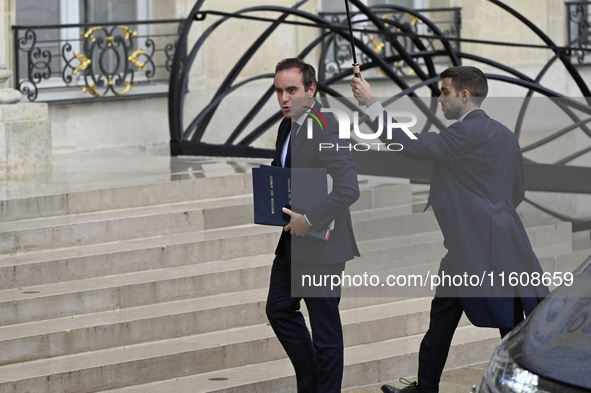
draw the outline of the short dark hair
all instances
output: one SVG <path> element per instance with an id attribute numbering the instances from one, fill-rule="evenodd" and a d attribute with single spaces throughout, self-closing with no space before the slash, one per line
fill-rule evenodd
<path id="1" fill-rule="evenodd" d="M 303 75 L 303 82 L 306 93 L 312 84 L 316 84 L 316 72 L 313 66 L 306 63 L 302 60 L 298 58 L 286 58 L 277 63 L 275 70 L 275 76 L 279 72 L 287 69 L 294 68 L 298 68 Z"/>
<path id="2" fill-rule="evenodd" d="M 452 85 L 458 94 L 462 90 L 468 90 L 473 101 L 479 106 L 488 94 L 488 85 L 486 76 L 484 74 L 479 68 L 471 66 L 455 66 L 447 69 L 440 74 L 441 79 L 450 77 L 452 80 Z"/>

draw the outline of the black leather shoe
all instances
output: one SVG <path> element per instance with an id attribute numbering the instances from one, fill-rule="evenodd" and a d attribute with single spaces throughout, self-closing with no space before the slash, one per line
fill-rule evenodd
<path id="1" fill-rule="evenodd" d="M 396 393 L 400 391 L 401 390 L 393 387 L 394 386 L 388 385 L 385 385 L 381 386 L 381 391 L 384 393 Z"/>
<path id="2" fill-rule="evenodd" d="M 403 378 L 398 379 L 402 383 L 408 385 L 401 389 L 397 388 L 396 388 L 390 385 L 382 385 L 381 389 L 383 393 L 418 393 L 418 385 L 416 381 L 415 382 L 411 382 Z"/>

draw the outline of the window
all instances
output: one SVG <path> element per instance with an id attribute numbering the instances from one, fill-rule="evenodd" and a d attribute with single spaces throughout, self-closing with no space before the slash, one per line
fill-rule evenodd
<path id="1" fill-rule="evenodd" d="M 384 4 L 388 5 L 389 4 L 402 6 L 410 8 L 423 8 L 425 5 L 425 0 L 361 0 L 361 2 L 367 6 L 383 5 Z M 345 8 L 344 1 L 322 0 L 322 9 L 323 13 L 330 12 L 344 12 Z M 352 11 L 354 7 L 351 4 L 350 8 Z"/>
<path id="2" fill-rule="evenodd" d="M 181 20 L 152 21 L 151 16 L 151 0 L 43 0 L 17 0 L 17 25 L 13 27 L 15 38 L 15 74 L 16 86 L 31 101 L 47 101 L 59 101 L 142 95 L 161 95 L 167 93 L 170 68 L 176 47 Z"/>
<path id="3" fill-rule="evenodd" d="M 591 1 L 583 1 L 579 0 L 566 2 L 568 23 L 568 42 L 577 41 L 572 45 L 571 60 L 575 63 L 581 65 L 591 64 L 591 58 L 587 55 L 587 51 L 591 45 L 591 38 L 587 35 L 591 29 Z"/>

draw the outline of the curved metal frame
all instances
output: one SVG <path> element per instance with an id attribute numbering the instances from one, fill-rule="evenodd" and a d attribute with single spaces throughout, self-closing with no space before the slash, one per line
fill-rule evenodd
<path id="1" fill-rule="evenodd" d="M 177 51 L 172 62 L 169 97 L 169 118 L 172 155 L 208 155 L 258 157 L 272 157 L 273 150 L 252 148 L 251 144 L 282 118 L 280 110 L 270 116 L 247 135 L 240 137 L 246 128 L 273 94 L 273 84 L 251 108 L 223 144 L 210 144 L 201 142 L 209 124 L 221 102 L 230 94 L 254 81 L 274 77 L 274 74 L 261 74 L 235 84 L 237 77 L 258 49 L 281 24 L 317 27 L 321 29 L 320 35 L 297 56 L 303 58 L 320 44 L 324 44 L 320 57 L 318 89 L 321 101 L 330 97 L 340 97 L 339 93 L 331 88 L 331 84 L 352 75 L 352 68 L 344 69 L 327 79 L 323 65 L 327 60 L 327 51 L 331 43 L 338 39 L 348 43 L 351 39 L 346 26 L 298 9 L 309 0 L 302 0 L 292 7 L 264 6 L 246 8 L 231 14 L 214 11 L 200 11 L 206 0 L 198 0 L 182 27 L 182 32 L 178 44 L 180 48 L 186 48 L 190 26 L 196 21 L 202 21 L 209 14 L 222 16 L 203 33 L 188 54 L 184 51 Z M 470 59 L 493 67 L 510 75 L 487 74 L 487 78 L 527 88 L 527 93 L 515 126 L 515 133 L 519 138 L 530 98 L 536 92 L 548 97 L 557 97 L 556 104 L 574 123 L 539 141 L 523 147 L 523 151 L 533 150 L 579 127 L 591 138 L 591 130 L 587 125 L 591 120 L 591 91 L 570 60 L 570 50 L 591 33 L 580 37 L 565 47 L 560 47 L 525 17 L 499 0 L 488 0 L 516 18 L 538 36 L 554 54 L 534 79 L 527 76 L 512 68 L 489 59 L 456 50 L 450 45 L 451 38 L 447 37 L 437 26 L 415 10 L 393 5 L 367 7 L 358 0 L 348 0 L 360 10 L 355 14 L 362 18 L 354 19 L 354 24 L 371 22 L 376 30 L 367 30 L 381 35 L 391 46 L 395 55 L 385 57 L 379 56 L 360 39 L 353 37 L 353 46 L 368 60 L 361 66 L 362 70 L 379 67 L 390 80 L 403 91 L 387 101 L 392 101 L 402 96 L 417 97 L 415 91 L 422 87 L 430 88 L 432 98 L 439 95 L 438 78 L 434 65 L 435 58 L 445 57 L 454 65 L 461 65 L 461 59 Z M 185 128 L 182 120 L 184 112 L 183 101 L 186 93 L 189 70 L 199 51 L 210 36 L 218 27 L 235 18 L 267 22 L 271 24 L 243 54 L 221 84 L 211 100 Z M 586 105 L 543 87 L 540 83 L 549 68 L 557 59 L 561 62 L 581 92 L 587 99 Z M 380 19 L 375 12 L 379 10 L 389 10 L 407 14 L 419 19 L 428 26 L 432 34 L 428 38 L 438 40 L 444 49 L 429 49 L 421 41 L 423 37 L 395 18 Z M 437 102 L 431 99 L 431 107 L 416 99 L 415 103 L 428 119 L 423 131 L 434 125 L 442 131 L 445 127 L 434 114 Z M 569 170 L 576 168 L 563 165 L 591 151 L 591 148 L 584 148 L 557 161 L 552 168 L 568 177 Z M 587 185 L 578 187 L 564 186 L 559 191 L 591 193 L 591 168 L 577 168 L 577 174 L 584 173 L 588 178 Z M 396 73 L 392 64 L 402 61 L 418 78 L 418 82 L 413 85 Z M 407 168 L 407 177 L 414 181 L 423 182 L 428 178 L 424 173 L 418 174 Z M 527 189 L 557 191 L 552 185 L 540 181 Z M 277 19 L 257 17 L 249 14 L 262 11 L 280 13 Z M 408 37 L 416 50 L 411 52 L 397 41 L 400 36 Z M 547 165 L 528 162 L 527 168 L 544 167 L 547 171 Z M 580 119 L 573 109 L 590 116 L 585 119 Z M 464 40 L 489 44 L 500 44 L 489 41 Z M 290 16 L 298 16 L 298 21 L 286 20 Z M 562 219 L 568 219 L 556 212 L 549 212 Z M 569 219 L 580 226 L 580 220 Z M 380 154 L 379 159 L 384 160 L 386 155 Z M 520 46 L 511 42 L 510 46 Z"/>

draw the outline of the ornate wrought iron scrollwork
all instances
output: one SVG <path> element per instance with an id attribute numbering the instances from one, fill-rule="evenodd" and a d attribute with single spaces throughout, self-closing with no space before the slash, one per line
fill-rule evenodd
<path id="1" fill-rule="evenodd" d="M 164 52 L 166 57 L 165 65 L 165 69 L 169 72 L 171 71 L 174 58 L 175 54 L 178 44 L 178 40 L 177 40 L 173 43 L 175 44 L 171 43 L 166 44 L 164 48 Z M 178 27 L 178 31 L 179 37 L 182 33 L 183 29 L 183 23 L 179 23 Z"/>
<path id="2" fill-rule="evenodd" d="M 63 74 L 66 81 L 72 81 L 72 75 L 76 75 L 80 72 L 84 79 L 83 92 L 88 93 L 96 97 L 102 97 L 110 93 L 116 96 L 127 94 L 134 84 L 135 71 L 132 67 L 137 67 L 148 73 L 154 68 L 149 54 L 146 54 L 145 47 L 130 54 L 134 47 L 133 36 L 137 36 L 137 31 L 133 30 L 126 26 L 119 25 L 108 28 L 100 26 L 93 27 L 84 32 L 80 32 L 83 39 L 83 53 L 72 52 L 72 57 L 67 56 L 67 50 L 62 52 L 65 63 Z M 144 55 L 151 66 L 151 70 L 146 70 L 145 62 L 139 60 Z M 75 59 L 79 64 L 74 68 L 71 64 Z M 71 76 L 67 73 L 71 69 Z"/>
<path id="3" fill-rule="evenodd" d="M 591 15 L 589 14 L 590 1 L 581 1 L 579 2 L 568 2 L 566 3 L 568 11 L 568 23 L 569 43 L 581 37 L 587 37 L 580 40 L 571 48 L 570 53 L 571 57 L 575 59 L 578 64 L 590 64 L 591 62 L 586 56 L 587 50 L 591 48 L 591 38 L 588 34 L 591 30 Z"/>
<path id="4" fill-rule="evenodd" d="M 394 33 L 407 33 L 407 35 L 398 35 L 395 39 L 386 34 L 357 32 L 358 38 L 365 43 L 377 54 L 385 59 L 398 55 L 399 53 L 392 41 L 394 40 L 408 53 L 413 53 L 421 50 L 412 39 L 412 35 L 421 35 L 421 44 L 428 50 L 436 50 L 436 44 L 440 39 L 428 25 L 424 23 L 422 17 L 400 10 L 393 10 L 377 6 L 372 8 L 376 16 L 382 19 L 386 31 Z M 326 53 L 324 65 L 324 71 L 327 78 L 342 72 L 343 68 L 348 68 L 352 58 L 351 47 L 347 39 L 336 34 L 329 34 L 324 43 Z M 461 20 L 461 9 L 455 8 L 448 9 L 418 10 L 416 11 L 426 14 L 437 12 L 448 16 L 438 23 L 445 37 L 460 38 Z M 413 76 L 416 72 L 405 61 L 400 60 L 390 63 L 397 74 L 401 77 Z M 372 28 L 372 23 L 362 13 L 353 14 L 353 23 L 356 29 Z M 321 13 L 320 16 L 329 17 L 332 24 L 342 26 L 347 23 L 346 15 L 342 13 Z M 367 55 L 361 52 L 357 54 L 361 64 L 371 61 Z M 459 51 L 459 41 L 453 41 L 451 46 Z M 378 69 L 381 75 L 384 75 L 383 70 Z"/>
<path id="5" fill-rule="evenodd" d="M 140 36 L 137 29 L 133 29 L 126 24 L 106 23 L 100 26 L 94 26 L 86 24 L 74 25 L 80 29 L 80 38 L 72 37 L 71 30 L 61 34 L 60 30 L 72 29 L 72 25 L 56 27 L 49 33 L 50 27 L 39 26 L 29 27 L 13 26 L 17 51 L 15 73 L 18 89 L 25 94 L 30 101 L 38 100 L 40 92 L 52 92 L 52 100 L 68 99 L 71 90 L 81 91 L 93 97 L 118 97 L 128 94 L 143 94 L 134 90 L 135 86 L 157 83 L 161 86 L 167 83 L 170 64 L 176 50 L 176 39 L 174 44 L 164 41 L 171 37 L 178 38 L 178 32 L 160 32 L 155 39 L 149 35 Z M 179 23 L 179 19 L 162 21 L 132 22 L 134 26 Z M 164 48 L 164 56 L 156 56 L 157 51 L 156 42 Z M 38 31 L 51 35 L 52 39 L 38 39 Z M 26 75 L 19 63 L 27 67 Z M 160 94 L 166 93 L 165 89 L 159 88 Z M 63 37 L 69 38 L 62 41 L 57 37 Z M 163 65 L 157 63 L 157 58 L 164 63 Z M 157 73 L 158 67 L 163 69 Z"/>
<path id="6" fill-rule="evenodd" d="M 37 37 L 34 30 L 30 29 L 25 32 L 23 36 L 17 39 L 17 52 L 21 51 L 26 53 L 27 63 L 27 79 L 17 84 L 17 88 L 26 95 L 30 101 L 34 101 L 38 94 L 38 85 L 44 79 L 49 79 L 51 75 L 51 53 L 48 49 L 43 49 L 37 46 Z"/>

